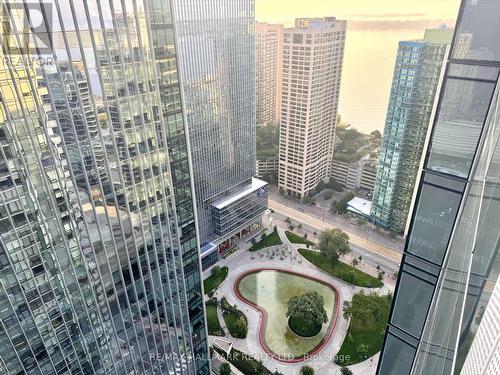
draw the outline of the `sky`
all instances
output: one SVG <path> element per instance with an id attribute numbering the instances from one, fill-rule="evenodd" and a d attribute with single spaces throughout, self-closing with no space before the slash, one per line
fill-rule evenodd
<path id="1" fill-rule="evenodd" d="M 295 17 L 311 17 L 334 16 L 340 19 L 347 19 L 348 23 L 339 107 L 342 119 L 361 131 L 368 132 L 377 129 L 382 131 L 384 126 L 398 41 L 422 38 L 425 28 L 436 27 L 443 23 L 453 28 L 458 11 L 460 0 L 256 0 L 256 21 L 261 22 L 279 23 L 292 27 Z"/>

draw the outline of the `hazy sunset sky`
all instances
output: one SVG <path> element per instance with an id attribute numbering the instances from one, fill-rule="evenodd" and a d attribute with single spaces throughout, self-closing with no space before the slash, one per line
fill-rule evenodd
<path id="1" fill-rule="evenodd" d="M 383 130 L 390 90 L 398 41 L 422 38 L 425 28 L 434 27 L 444 23 L 453 28 L 460 2 L 459 0 L 256 0 L 256 21 L 261 22 L 279 23 L 292 27 L 295 17 L 311 17 L 332 16 L 349 21 L 346 42 L 339 109 L 343 119 L 362 131 L 368 132 L 375 129 Z"/>

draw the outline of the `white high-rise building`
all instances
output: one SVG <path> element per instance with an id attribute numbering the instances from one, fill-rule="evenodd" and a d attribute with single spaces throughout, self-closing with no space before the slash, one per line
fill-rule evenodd
<path id="1" fill-rule="evenodd" d="M 278 125 L 280 117 L 281 91 L 282 48 L 283 38 L 283 25 L 263 23 L 256 23 L 255 29 L 256 45 L 256 107 L 257 125 Z"/>
<path id="2" fill-rule="evenodd" d="M 283 47 L 281 116 L 280 127 L 279 187 L 288 193 L 302 198 L 321 181 L 330 178 L 334 146 L 335 131 L 347 22 L 333 17 L 305 18 L 296 19 L 294 28 L 284 29 Z"/>
<path id="3" fill-rule="evenodd" d="M 485 310 L 476 334 L 464 365 L 462 369 L 461 375 L 475 375 L 500 374 L 500 323 L 499 319 L 500 313 L 500 282 L 497 281 L 496 285 Z"/>

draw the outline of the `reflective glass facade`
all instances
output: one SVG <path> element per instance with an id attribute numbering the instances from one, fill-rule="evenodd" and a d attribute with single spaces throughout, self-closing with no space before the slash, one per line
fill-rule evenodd
<path id="1" fill-rule="evenodd" d="M 399 43 L 390 99 L 388 109 L 380 154 L 372 205 L 371 215 L 375 223 L 397 232 L 404 232 L 412 199 L 433 106 L 435 93 L 437 88 L 448 43 L 452 42 L 450 29 L 428 29 L 425 35 L 433 41 L 424 40 L 420 41 L 403 41 Z M 435 40 L 442 40 L 442 43 L 436 43 Z"/>
<path id="2" fill-rule="evenodd" d="M 212 206 L 247 189 L 251 185 L 256 165 L 255 65 L 254 0 L 176 0 L 176 26 L 178 31 L 180 68 L 187 121 L 190 139 L 201 246 L 211 243 L 219 243 L 228 238 L 221 235 L 217 230 L 216 219 L 213 215 Z M 252 223 L 239 218 L 240 229 Z"/>
<path id="3" fill-rule="evenodd" d="M 3 3 L 0 80 L 0 373 L 17 374 L 209 374 L 209 369 L 190 163 L 178 74 L 171 4 L 161 0 L 87 1 L 60 0 L 43 5 L 31 2 Z M 42 27 L 52 31 L 50 38 L 31 38 L 29 46 L 24 44 L 27 9 L 34 9 L 42 18 Z M 38 57 L 34 64 L 25 64 L 33 57 Z"/>
<path id="4" fill-rule="evenodd" d="M 212 206 L 212 214 L 214 219 L 215 229 L 218 236 L 225 237 L 230 235 L 247 223 L 257 220 L 267 208 L 268 196 L 268 184 L 257 179 L 253 179 L 254 181 L 250 187 L 239 195 L 228 199 Z"/>
<path id="5" fill-rule="evenodd" d="M 490 311 L 498 308 L 498 298 L 491 297 L 499 276 L 500 170 L 500 102 L 498 80 L 500 65 L 498 34 L 500 22 L 500 3 L 486 0 L 463 0 L 452 49 L 445 74 L 412 218 L 378 370 L 378 374 L 476 374 L 497 373 L 478 370 L 495 368 L 495 364 L 487 363 L 488 359 L 498 358 L 498 346 L 484 343 L 493 342 L 486 336 L 484 325 L 493 324 Z M 491 329 L 489 333 L 497 332 L 495 340 L 500 340 L 500 331 Z"/>

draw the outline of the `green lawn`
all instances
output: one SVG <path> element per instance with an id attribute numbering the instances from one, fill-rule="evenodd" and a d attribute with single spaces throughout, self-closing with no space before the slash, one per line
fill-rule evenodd
<path id="1" fill-rule="evenodd" d="M 304 249 L 299 249 L 299 253 L 303 256 L 310 262 L 322 270 L 335 277 L 357 286 L 375 288 L 382 287 L 383 283 L 376 278 L 352 267 L 340 261 L 339 261 L 334 265 L 327 259 L 319 253 L 320 252 Z"/>
<path id="2" fill-rule="evenodd" d="M 282 244 L 282 241 L 281 241 L 277 232 L 273 231 L 272 233 L 267 235 L 264 239 L 258 242 L 250 248 L 250 251 L 254 252 L 270 246 L 278 245 Z"/>
<path id="3" fill-rule="evenodd" d="M 391 299 L 386 296 L 379 296 L 375 294 L 367 295 L 358 293 L 354 295 L 352 303 L 352 315 L 347 334 L 337 355 L 336 363 L 342 366 L 352 365 L 361 362 L 377 353 L 381 350 L 385 330 L 391 304 Z"/>
<path id="4" fill-rule="evenodd" d="M 306 245 L 313 246 L 316 244 L 315 243 L 300 236 L 292 232 L 288 231 L 285 232 L 288 239 L 291 243 L 300 244 L 304 244 Z"/>
<path id="5" fill-rule="evenodd" d="M 204 288 L 205 294 L 209 295 L 224 281 L 227 276 L 228 272 L 228 267 L 221 267 L 221 270 L 220 275 L 212 275 L 205 279 L 203 283 L 204 283 Z"/>
<path id="6" fill-rule="evenodd" d="M 208 333 L 211 335 L 223 336 L 224 334 L 219 321 L 217 314 L 217 308 L 214 302 L 210 301 L 209 300 L 206 304 L 206 315 L 208 328 Z"/>
<path id="7" fill-rule="evenodd" d="M 224 297 L 221 300 L 221 307 L 223 311 L 223 317 L 227 328 L 232 337 L 244 339 L 242 338 L 246 338 L 248 328 L 248 323 L 246 317 L 243 312 L 236 308 L 236 306 L 231 306 Z"/>

